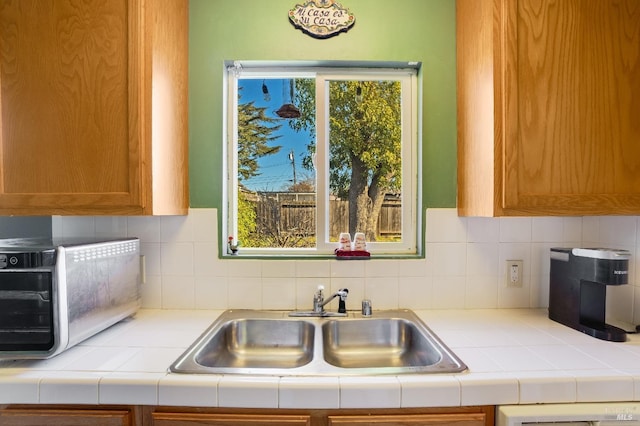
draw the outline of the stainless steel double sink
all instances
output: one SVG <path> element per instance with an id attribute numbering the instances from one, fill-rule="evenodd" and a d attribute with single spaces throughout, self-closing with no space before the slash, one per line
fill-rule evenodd
<path id="1" fill-rule="evenodd" d="M 285 311 L 227 310 L 169 367 L 172 373 L 207 374 L 232 374 L 293 376 L 326 375 L 353 375 L 451 373 L 464 371 L 467 367 L 411 310 L 376 311 L 372 317 L 364 317 L 357 313 L 350 313 L 345 318 L 319 317 L 291 318 Z"/>

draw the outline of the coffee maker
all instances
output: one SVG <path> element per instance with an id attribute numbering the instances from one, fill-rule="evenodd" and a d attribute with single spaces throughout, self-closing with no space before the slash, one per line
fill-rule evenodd
<path id="1" fill-rule="evenodd" d="M 606 287 L 610 285 L 622 285 L 628 283 L 628 268 L 630 256 L 630 252 L 626 250 L 595 248 L 550 248 L 550 275 L 549 318 L 560 323 L 602 340 L 621 342 L 626 341 L 626 331 L 617 327 L 605 323 L 606 297 Z"/>

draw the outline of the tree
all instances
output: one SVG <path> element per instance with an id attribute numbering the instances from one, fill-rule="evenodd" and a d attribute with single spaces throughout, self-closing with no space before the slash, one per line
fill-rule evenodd
<path id="1" fill-rule="evenodd" d="M 256 107 L 253 101 L 238 105 L 238 177 L 240 181 L 248 179 L 259 175 L 258 159 L 265 156 L 275 154 L 280 151 L 281 146 L 271 146 L 268 144 L 278 139 L 280 135 L 273 135 L 281 126 L 282 124 L 270 125 L 279 121 L 275 118 L 265 115 L 266 107 Z"/>
<path id="2" fill-rule="evenodd" d="M 256 245 L 256 227 L 257 218 L 255 194 L 249 194 L 239 188 L 238 193 L 238 217 L 237 215 L 238 230 L 237 241 L 241 242 L 242 245 L 252 247 Z"/>
<path id="3" fill-rule="evenodd" d="M 240 182 L 260 174 L 258 163 L 258 159 L 265 156 L 276 154 L 282 147 L 269 145 L 281 136 L 272 134 L 281 128 L 281 124 L 272 125 L 277 119 L 266 116 L 265 112 L 267 108 L 263 107 L 256 107 L 253 101 L 238 105 L 238 178 Z M 249 200 L 248 195 L 242 189 L 242 185 L 238 185 L 238 240 L 247 246 L 256 246 L 258 239 L 256 235 L 256 219 L 255 200 Z"/>
<path id="4" fill-rule="evenodd" d="M 399 81 L 331 81 L 329 87 L 329 123 L 330 189 L 334 195 L 349 200 L 349 233 L 364 232 L 368 240 L 375 241 L 378 236 L 378 217 L 386 194 L 401 192 L 401 86 Z M 294 130 L 305 129 L 313 134 L 315 127 L 315 80 L 297 79 L 296 84 L 296 104 L 301 112 L 301 118 L 289 123 Z M 302 162 L 305 167 L 311 166 L 315 145 L 310 141 L 307 158 Z"/>
<path id="5" fill-rule="evenodd" d="M 287 190 L 288 192 L 309 193 L 314 193 L 316 189 L 315 188 L 315 183 L 313 178 L 307 178 L 303 180 L 289 186 Z"/>

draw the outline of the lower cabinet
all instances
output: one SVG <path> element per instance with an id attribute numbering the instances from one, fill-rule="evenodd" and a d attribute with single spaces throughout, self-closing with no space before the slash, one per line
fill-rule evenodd
<path id="1" fill-rule="evenodd" d="M 494 406 L 484 406 L 482 407 L 467 407 L 420 409 L 330 410 L 237 410 L 233 411 L 221 409 L 188 409 L 168 407 L 151 409 L 146 417 L 151 419 L 149 426 L 246 426 L 273 425 L 310 426 L 471 426 L 494 426 Z"/>
<path id="2" fill-rule="evenodd" d="M 366 426 L 370 425 L 385 426 L 426 426 L 445 425 L 468 426 L 484 426 L 488 424 L 485 415 L 481 413 L 473 414 L 458 414 L 453 413 L 449 414 L 400 414 L 394 415 L 374 414 L 366 416 L 342 415 L 328 416 L 327 426 Z"/>
<path id="3" fill-rule="evenodd" d="M 303 426 L 494 426 L 494 406 L 411 409 L 379 409 L 367 410 L 361 409 L 345 410 L 279 410 L 167 407 L 134 406 L 128 407 L 98 406 L 68 406 L 10 405 L 0 407 L 0 426 L 260 426 L 264 425 Z"/>
<path id="4" fill-rule="evenodd" d="M 311 417 L 308 415 L 288 415 L 266 414 L 242 414 L 188 413 L 173 412 L 169 413 L 155 412 L 150 415 L 152 420 L 151 424 L 155 426 L 192 426 L 196 425 L 207 426 L 224 426 L 228 425 L 249 426 L 272 425 L 303 426 L 311 426 Z"/>
<path id="5" fill-rule="evenodd" d="M 32 406 L 24 407 L 9 407 L 0 409 L 0 425 L 5 426 L 134 426 L 138 423 L 133 408 L 63 408 Z"/>

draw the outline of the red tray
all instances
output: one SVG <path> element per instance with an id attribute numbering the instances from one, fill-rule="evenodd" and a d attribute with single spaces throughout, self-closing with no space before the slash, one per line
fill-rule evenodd
<path id="1" fill-rule="evenodd" d="M 336 249 L 335 252 L 337 259 L 342 260 L 365 259 L 369 259 L 371 254 L 367 251 L 349 251 L 338 249 Z"/>

